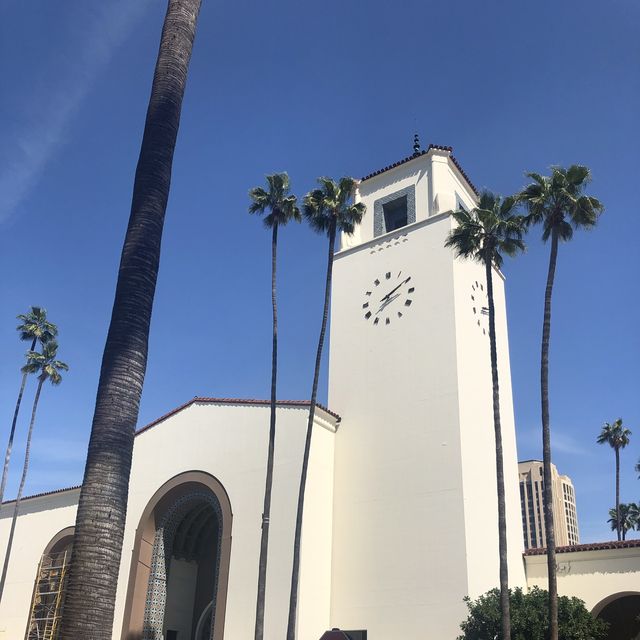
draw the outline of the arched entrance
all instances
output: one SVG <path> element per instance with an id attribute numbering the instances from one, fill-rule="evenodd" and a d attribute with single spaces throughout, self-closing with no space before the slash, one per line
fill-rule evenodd
<path id="1" fill-rule="evenodd" d="M 58 636 L 58 631 L 66 590 L 67 570 L 73 544 L 74 527 L 67 527 L 54 536 L 45 548 L 40 560 L 36 575 L 25 639 L 30 640 L 55 640 Z"/>
<path id="2" fill-rule="evenodd" d="M 640 640 L 640 592 L 621 592 L 610 596 L 601 601 L 592 612 L 596 617 L 609 623 L 608 640 Z"/>
<path id="3" fill-rule="evenodd" d="M 142 516 L 136 535 L 124 617 L 122 639 L 127 640 L 222 640 L 230 554 L 232 514 L 228 497 L 222 486 L 215 478 L 202 472 L 188 472 L 172 478 L 154 495 Z"/>

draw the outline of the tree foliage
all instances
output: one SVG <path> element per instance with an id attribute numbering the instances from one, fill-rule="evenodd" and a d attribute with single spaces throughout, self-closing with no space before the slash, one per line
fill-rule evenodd
<path id="1" fill-rule="evenodd" d="M 619 509 L 620 529 L 622 540 L 625 540 L 627 532 L 636 528 L 640 530 L 640 506 L 635 503 L 619 503 Z M 616 507 L 609 509 L 609 518 L 607 521 L 611 526 L 611 530 L 614 531 L 617 529 L 617 512 Z"/>
<path id="2" fill-rule="evenodd" d="M 520 587 L 510 591 L 511 629 L 511 640 L 546 640 L 548 636 L 548 592 L 534 586 L 527 594 Z M 498 589 L 494 589 L 474 600 L 465 598 L 469 611 L 469 616 L 461 625 L 462 633 L 457 640 L 502 640 L 500 605 L 500 593 Z M 607 635 L 608 623 L 593 617 L 586 608 L 583 601 L 574 597 L 560 596 L 558 600 L 558 622 L 559 640 L 604 640 Z"/>

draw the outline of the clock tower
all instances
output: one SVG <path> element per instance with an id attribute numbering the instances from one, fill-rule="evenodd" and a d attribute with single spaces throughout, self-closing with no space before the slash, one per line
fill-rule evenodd
<path id="1" fill-rule="evenodd" d="M 455 638 L 466 612 L 463 597 L 475 597 L 499 584 L 496 477 L 486 290 L 482 265 L 457 259 L 443 244 L 453 225 L 451 210 L 474 207 L 478 194 L 448 147 L 432 146 L 360 180 L 355 199 L 367 205 L 364 220 L 351 237 L 344 236 L 334 262 L 331 321 L 329 405 L 343 417 L 336 440 L 331 595 L 331 625 L 337 628 L 367 630 L 369 640 Z M 524 586 L 523 547 L 503 276 L 497 271 L 494 279 L 507 508 L 510 586 Z"/>

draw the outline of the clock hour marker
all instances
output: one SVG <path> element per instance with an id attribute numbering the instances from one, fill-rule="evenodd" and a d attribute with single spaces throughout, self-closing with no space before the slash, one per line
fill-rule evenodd
<path id="1" fill-rule="evenodd" d="M 398 311 L 397 314 L 399 318 L 403 316 L 402 312 Z"/>
<path id="2" fill-rule="evenodd" d="M 390 279 L 391 277 L 391 272 L 387 272 L 386 275 L 386 279 Z"/>
<path id="3" fill-rule="evenodd" d="M 414 289 L 416 288 L 412 287 L 408 289 L 408 293 L 412 293 L 416 290 Z"/>
<path id="4" fill-rule="evenodd" d="M 400 277 L 402 273 L 402 271 L 399 271 L 397 275 L 397 278 L 401 278 Z"/>
<path id="5" fill-rule="evenodd" d="M 389 325 L 387 324 L 390 324 L 390 320 L 389 317 L 387 317 L 385 323 L 385 324 Z"/>
<path id="6" fill-rule="evenodd" d="M 371 296 L 372 294 L 372 292 L 370 291 L 368 291 L 364 294 L 367 296 Z"/>
<path id="7" fill-rule="evenodd" d="M 412 304 L 412 300 L 411 299 L 407 299 L 405 302 L 405 306 L 410 306 Z"/>
<path id="8" fill-rule="evenodd" d="M 374 320 L 373 324 L 376 325 L 379 323 L 379 319 L 377 316 Z"/>
<path id="9" fill-rule="evenodd" d="M 369 319 L 370 318 L 372 314 L 371 311 L 368 311 L 365 315 L 365 319 Z"/>
<path id="10" fill-rule="evenodd" d="M 374 285 L 377 286 L 381 283 L 380 282 L 377 278 L 374 282 Z"/>
<path id="11" fill-rule="evenodd" d="M 369 305 L 369 303 L 367 302 L 363 304 L 362 307 L 363 308 L 367 308 Z"/>

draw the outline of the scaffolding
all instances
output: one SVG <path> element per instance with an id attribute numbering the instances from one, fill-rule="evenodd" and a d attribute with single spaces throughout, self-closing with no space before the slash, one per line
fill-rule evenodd
<path id="1" fill-rule="evenodd" d="M 69 550 L 53 555 L 43 555 L 38 568 L 26 640 L 56 640 L 58 636 L 58 628 L 61 617 L 65 591 Z"/>

